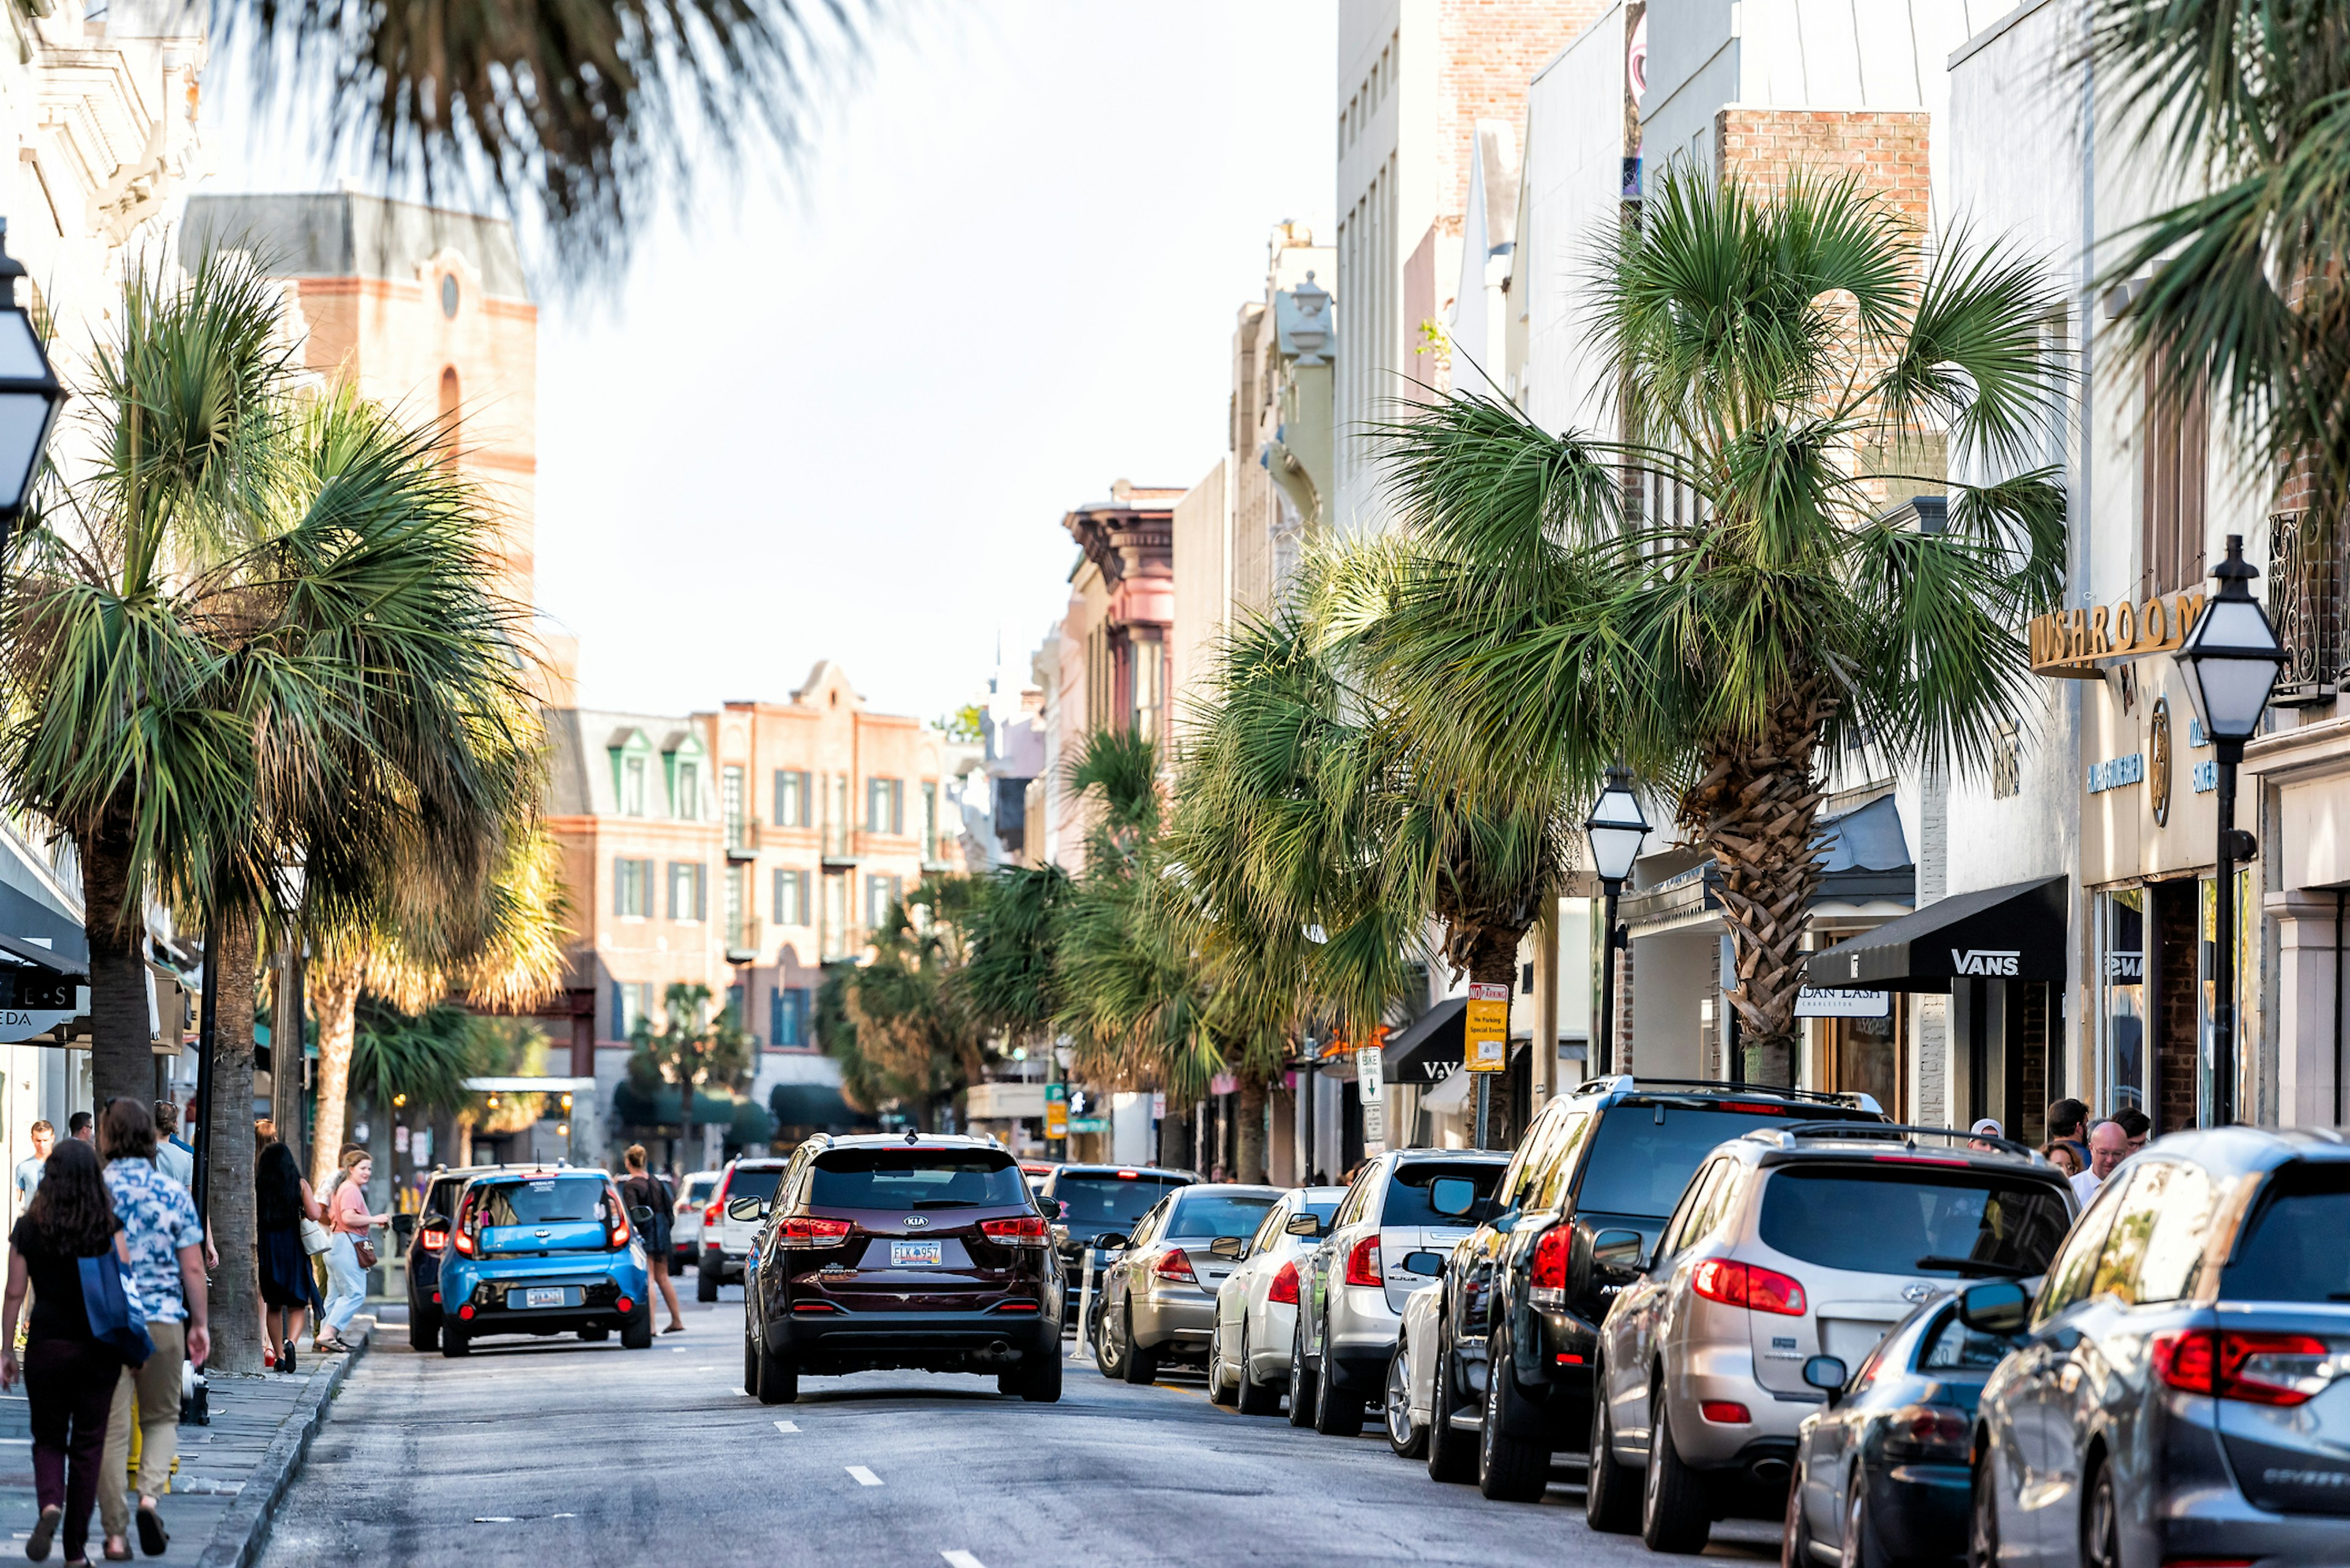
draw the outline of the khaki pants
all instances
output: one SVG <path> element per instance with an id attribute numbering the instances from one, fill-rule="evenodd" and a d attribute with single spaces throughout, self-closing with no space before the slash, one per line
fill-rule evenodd
<path id="1" fill-rule="evenodd" d="M 127 1536 L 130 1524 L 130 1501 L 126 1491 L 134 1398 L 141 1440 L 137 1491 L 143 1496 L 160 1496 L 165 1489 L 175 1455 L 184 1351 L 184 1323 L 151 1319 L 146 1326 L 157 1350 L 140 1368 L 122 1370 L 114 1394 L 99 1485 L 99 1511 L 107 1535 Z"/>

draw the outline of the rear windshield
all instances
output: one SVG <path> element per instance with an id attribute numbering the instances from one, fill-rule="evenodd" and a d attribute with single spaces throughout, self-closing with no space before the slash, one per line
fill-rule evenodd
<path id="1" fill-rule="evenodd" d="M 701 1174 L 687 1179 L 681 1195 L 681 1200 L 705 1199 L 714 1189 L 717 1178 L 713 1175 Z"/>
<path id="2" fill-rule="evenodd" d="M 1606 1111 L 1594 1136 L 1575 1199 L 1577 1210 L 1660 1219 L 1671 1213 L 1697 1167 L 1712 1148 L 1757 1127 L 1785 1126 L 1792 1119 L 1787 1114 L 1625 1105 Z"/>
<path id="3" fill-rule="evenodd" d="M 2350 1169 L 2286 1169 L 2272 1179 L 2221 1279 L 2221 1299 L 2311 1303 L 2350 1303 L 2350 1250 L 2313 1244 L 2313 1239 L 2350 1234 Z"/>
<path id="4" fill-rule="evenodd" d="M 1273 1194 L 1251 1195 L 1201 1192 L 1186 1194 L 1177 1199 L 1163 1233 L 1173 1238 L 1244 1238 L 1252 1236 L 1279 1196 Z"/>
<path id="5" fill-rule="evenodd" d="M 426 1214 L 445 1218 L 453 1215 L 456 1199 L 463 1185 L 463 1180 L 442 1180 L 432 1183 L 429 1190 L 424 1207 Z"/>
<path id="6" fill-rule="evenodd" d="M 754 1198 L 764 1200 L 772 1198 L 785 1171 L 784 1168 L 737 1168 L 727 1183 L 726 1194 L 729 1200 L 743 1198 Z"/>
<path id="7" fill-rule="evenodd" d="M 1380 1214 L 1381 1226 L 1429 1226 L 1462 1228 L 1478 1222 L 1487 1216 L 1488 1203 L 1506 1167 L 1497 1163 L 1451 1163 L 1429 1161 L 1398 1165 L 1393 1173 Z M 1468 1214 L 1440 1215 L 1430 1204 L 1430 1184 L 1439 1178 L 1461 1178 L 1472 1182 L 1479 1203 Z"/>
<path id="8" fill-rule="evenodd" d="M 1172 1189 L 1190 1184 L 1173 1177 L 1143 1172 L 1128 1178 L 1109 1174 L 1062 1175 L 1050 1195 L 1066 1206 L 1060 1218 L 1074 1229 L 1095 1225 L 1130 1226 Z"/>
<path id="9" fill-rule="evenodd" d="M 600 1204 L 605 1193 L 605 1182 L 595 1177 L 576 1176 L 494 1184 L 484 1190 L 479 1202 L 483 1223 L 489 1227 L 516 1226 L 598 1220 L 601 1217 Z"/>
<path id="10" fill-rule="evenodd" d="M 1763 1243 L 1792 1257 L 1825 1267 L 1866 1272 L 1980 1277 L 2025 1277 L 2043 1273 L 2072 1221 L 2067 1201 L 2053 1186 L 1911 1165 L 1902 1168 L 1864 1169 L 1827 1166 L 1786 1168 L 1772 1173 L 1762 1199 L 1759 1230 Z"/>
<path id="11" fill-rule="evenodd" d="M 1028 1192 L 1016 1164 L 1003 1154 L 982 1150 L 868 1149 L 837 1150 L 816 1158 L 809 1202 L 816 1208 L 913 1210 L 965 1207 L 1025 1205 Z"/>

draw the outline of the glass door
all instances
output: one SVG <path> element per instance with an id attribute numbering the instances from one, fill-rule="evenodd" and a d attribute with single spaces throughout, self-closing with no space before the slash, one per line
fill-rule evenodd
<path id="1" fill-rule="evenodd" d="M 2146 964 L 2146 892 L 2142 887 L 2106 892 L 2098 896 L 2098 982 L 2101 1065 L 2105 1081 L 2104 1109 L 2113 1113 L 2127 1107 L 2146 1108 L 2149 1096 Z"/>

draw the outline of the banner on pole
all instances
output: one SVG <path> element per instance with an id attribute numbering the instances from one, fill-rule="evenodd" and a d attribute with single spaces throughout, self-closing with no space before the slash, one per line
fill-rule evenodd
<path id="1" fill-rule="evenodd" d="M 1464 1067 L 1473 1072 L 1506 1071 L 1510 986 L 1498 983 L 1471 983 L 1464 1017 Z"/>

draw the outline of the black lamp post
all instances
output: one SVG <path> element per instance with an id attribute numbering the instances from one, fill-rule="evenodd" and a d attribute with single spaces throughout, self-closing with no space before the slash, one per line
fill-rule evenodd
<path id="1" fill-rule="evenodd" d="M 2272 627 L 2246 586 L 2257 571 L 2242 559 L 2241 535 L 2230 535 L 2225 559 L 2212 574 L 2220 583 L 2176 656 L 2195 713 L 2214 746 L 2217 761 L 2218 813 L 2215 963 L 2213 1122 L 2223 1126 L 2234 1121 L 2236 1113 L 2235 864 L 2257 852 L 2253 835 L 2234 826 L 2237 770 L 2247 741 L 2256 732 L 2286 654 Z"/>
<path id="2" fill-rule="evenodd" d="M 1617 922 L 1617 900 L 1650 827 L 1632 789 L 1630 774 L 1620 766 L 1609 769 L 1605 784 L 1586 825 L 1594 868 L 1604 888 L 1603 950 L 1598 1044 L 1593 1068 L 1596 1076 L 1612 1072 L 1616 952 L 1626 945 L 1627 934 Z"/>
<path id="3" fill-rule="evenodd" d="M 16 280 L 26 275 L 23 265 L 5 252 L 5 221 L 0 218 L 0 552 L 5 552 L 7 535 L 21 513 L 65 394 L 46 353 L 36 327 L 16 299 Z"/>

